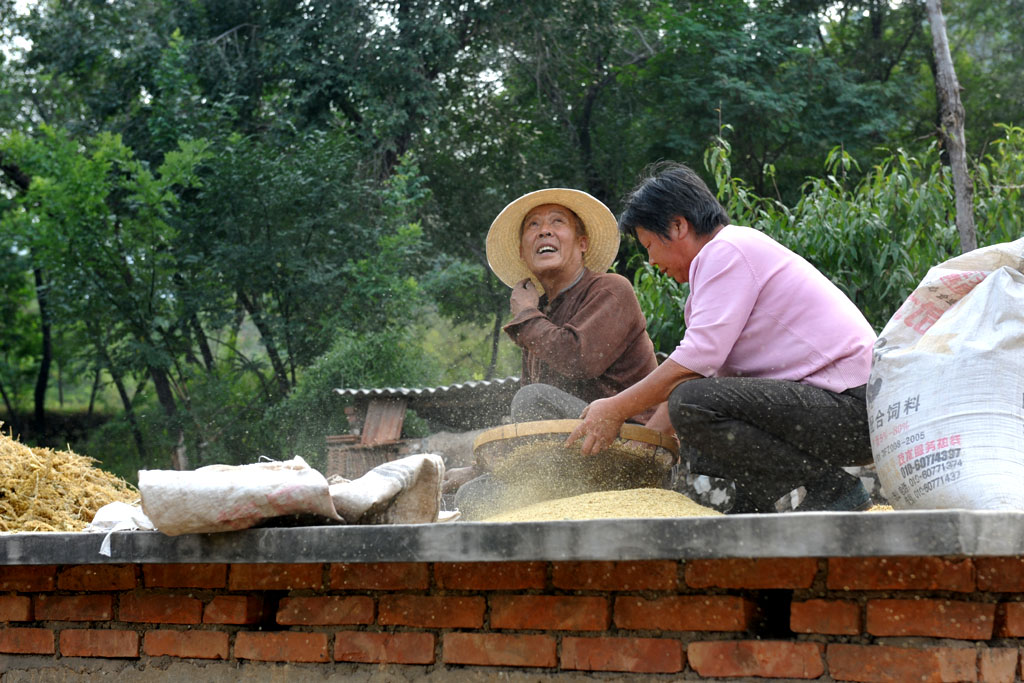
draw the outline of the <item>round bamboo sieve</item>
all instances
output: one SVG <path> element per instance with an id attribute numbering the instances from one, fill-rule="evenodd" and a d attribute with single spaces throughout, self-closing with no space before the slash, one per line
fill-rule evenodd
<path id="1" fill-rule="evenodd" d="M 533 489 L 539 495 L 544 490 L 559 497 L 589 492 L 649 487 L 656 488 L 666 485 L 671 468 L 677 462 L 678 450 L 676 442 L 666 435 L 639 425 L 623 424 L 617 439 L 606 449 L 595 455 L 585 456 L 580 452 L 581 439 L 568 447 L 563 443 L 581 420 L 545 420 L 504 425 L 481 433 L 474 442 L 474 455 L 478 465 L 501 480 Z"/>

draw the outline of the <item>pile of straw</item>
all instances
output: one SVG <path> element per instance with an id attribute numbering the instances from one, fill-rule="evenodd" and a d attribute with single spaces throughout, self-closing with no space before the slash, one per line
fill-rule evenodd
<path id="1" fill-rule="evenodd" d="M 0 532 L 37 531 L 80 531 L 89 524 L 100 507 L 115 501 L 130 503 L 138 500 L 138 491 L 130 484 L 96 467 L 94 459 L 68 451 L 55 451 L 45 448 L 30 448 L 0 432 Z"/>

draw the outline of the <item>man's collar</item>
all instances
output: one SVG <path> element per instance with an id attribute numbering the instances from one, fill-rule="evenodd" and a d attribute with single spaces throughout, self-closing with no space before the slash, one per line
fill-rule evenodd
<path id="1" fill-rule="evenodd" d="M 547 303 L 543 309 L 545 313 L 549 310 L 553 302 L 571 289 L 579 283 L 589 271 L 585 266 L 581 268 L 579 273 L 571 283 L 560 291 L 553 297 L 548 297 Z"/>

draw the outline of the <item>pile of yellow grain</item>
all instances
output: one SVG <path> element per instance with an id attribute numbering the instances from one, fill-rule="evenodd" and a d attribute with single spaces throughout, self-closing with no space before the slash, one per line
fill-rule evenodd
<path id="1" fill-rule="evenodd" d="M 94 459 L 68 451 L 55 451 L 45 448 L 31 448 L 20 443 L 5 434 L 0 433 L 0 532 L 37 531 L 80 531 L 90 523 L 99 508 L 111 502 L 131 503 L 138 500 L 138 492 L 131 484 L 96 467 Z"/>
<path id="2" fill-rule="evenodd" d="M 495 476 L 501 480 L 515 496 L 509 503 L 518 503 L 517 507 L 544 500 L 569 497 L 592 492 L 626 489 L 655 488 L 663 485 L 671 465 L 671 454 L 661 449 L 662 458 L 657 457 L 653 446 L 618 440 L 602 452 L 591 456 L 582 456 L 579 440 L 570 446 L 564 446 L 565 434 L 542 434 L 516 439 L 514 444 L 495 442 L 495 450 L 508 449 L 499 456 L 490 458 Z"/>
<path id="3" fill-rule="evenodd" d="M 509 511 L 492 517 L 485 521 L 504 522 L 582 520 L 590 519 L 718 516 L 722 514 L 714 509 L 702 506 L 680 493 L 666 489 L 650 488 L 593 492 L 571 497 L 545 501 Z"/>

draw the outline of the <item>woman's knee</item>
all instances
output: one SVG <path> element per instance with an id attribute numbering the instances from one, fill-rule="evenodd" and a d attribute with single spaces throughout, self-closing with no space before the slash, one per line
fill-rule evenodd
<path id="1" fill-rule="evenodd" d="M 691 380 L 681 383 L 671 392 L 668 400 L 669 410 L 673 413 L 680 411 L 687 411 L 693 408 L 705 408 L 709 402 L 711 383 L 707 378 Z"/>

